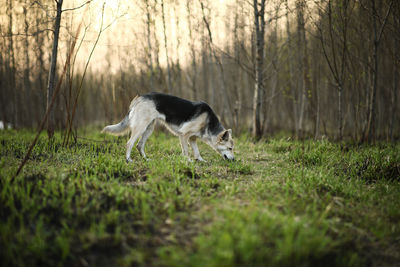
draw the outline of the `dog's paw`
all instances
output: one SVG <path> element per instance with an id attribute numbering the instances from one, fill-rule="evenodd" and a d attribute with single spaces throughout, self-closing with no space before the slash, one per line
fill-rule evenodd
<path id="1" fill-rule="evenodd" d="M 202 158 L 196 158 L 197 163 L 198 162 L 202 162 L 206 163 L 207 161 Z"/>
<path id="2" fill-rule="evenodd" d="M 133 161 L 131 158 L 127 158 L 126 161 L 126 163 L 129 163 Z"/>

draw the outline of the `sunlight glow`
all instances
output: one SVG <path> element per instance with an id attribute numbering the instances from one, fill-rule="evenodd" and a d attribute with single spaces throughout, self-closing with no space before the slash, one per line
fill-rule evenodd
<path id="1" fill-rule="evenodd" d="M 107 27 L 102 34 L 93 57 L 92 70 L 101 70 L 106 68 L 115 73 L 118 69 L 132 65 L 139 68 L 147 64 L 145 60 L 148 48 L 147 20 L 146 11 L 146 1 L 114 0 L 106 0 L 104 1 L 92 1 L 87 11 L 83 9 L 76 11 L 73 20 L 74 25 L 78 24 L 82 15 L 86 29 L 85 40 L 82 48 L 80 60 L 82 65 L 92 47 L 100 29 L 102 17 L 102 6 L 104 5 L 103 29 Z M 173 2 L 165 1 L 165 17 L 168 53 L 171 62 L 175 62 L 179 59 L 181 65 L 189 64 L 192 58 L 190 47 L 194 46 L 199 52 L 208 40 L 208 34 L 204 26 L 203 15 L 198 1 L 187 0 Z M 244 0 L 237 3 L 233 0 L 205 1 L 205 14 L 212 32 L 214 46 L 221 48 L 231 45 L 227 41 L 232 42 L 233 30 L 236 12 L 242 12 L 247 13 L 240 22 L 243 30 L 246 34 L 250 34 L 253 27 L 251 5 Z M 151 15 L 151 44 L 153 53 L 157 53 L 155 47 L 158 46 L 158 58 L 162 66 L 166 65 L 166 55 L 164 39 L 164 30 L 161 17 L 161 5 L 159 0 L 154 8 L 154 1 L 149 1 Z M 69 1 L 67 5 L 76 6 L 82 5 L 86 0 Z M 193 39 L 190 39 L 189 22 L 191 26 Z M 188 16 L 187 2 L 190 6 L 190 16 Z M 153 54 L 153 61 L 157 56 L 157 54 Z M 239 4 L 241 9 L 235 10 Z"/>

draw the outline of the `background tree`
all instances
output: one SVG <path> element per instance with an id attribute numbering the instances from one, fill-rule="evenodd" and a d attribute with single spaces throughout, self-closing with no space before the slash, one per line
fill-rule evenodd
<path id="1" fill-rule="evenodd" d="M 261 138 L 263 131 L 263 127 L 262 120 L 263 122 L 262 114 L 265 90 L 264 85 L 264 48 L 265 20 L 265 0 L 259 1 L 255 0 L 253 1 L 254 17 L 254 27 L 256 38 L 256 51 L 255 74 L 255 83 L 253 105 L 253 136 L 257 138 Z"/>
<path id="2" fill-rule="evenodd" d="M 317 26 L 319 33 L 318 37 L 321 43 L 322 50 L 327 63 L 336 85 L 338 93 L 338 132 L 339 140 L 342 140 L 343 136 L 343 101 L 342 97 L 345 81 L 346 67 L 348 64 L 346 63 L 348 50 L 348 26 L 350 22 L 354 6 L 350 0 L 344 0 L 338 1 L 333 5 L 332 1 L 328 0 L 325 10 L 319 10 L 321 18 L 319 22 L 323 22 L 322 17 L 327 15 L 327 25 L 322 26 L 320 25 Z"/>
<path id="3" fill-rule="evenodd" d="M 55 87 L 56 70 L 58 50 L 58 45 L 60 29 L 62 10 L 63 0 L 55 0 L 56 4 L 56 14 L 53 31 L 54 34 L 53 39 L 53 44 L 51 58 L 51 63 L 49 71 L 49 75 L 47 89 L 47 109 L 49 108 L 51 103 Z M 49 137 L 52 137 L 54 135 L 55 125 L 55 121 L 54 112 L 50 112 L 48 119 L 47 126 L 47 132 Z"/>

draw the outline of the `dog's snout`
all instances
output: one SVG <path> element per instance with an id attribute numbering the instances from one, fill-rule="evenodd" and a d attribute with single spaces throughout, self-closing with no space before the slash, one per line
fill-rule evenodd
<path id="1" fill-rule="evenodd" d="M 224 159 L 227 160 L 231 161 L 235 161 L 234 157 L 229 157 L 228 155 L 224 154 L 223 155 Z"/>

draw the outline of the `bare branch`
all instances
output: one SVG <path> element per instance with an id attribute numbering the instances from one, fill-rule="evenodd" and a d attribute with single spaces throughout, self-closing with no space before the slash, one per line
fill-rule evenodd
<path id="1" fill-rule="evenodd" d="M 62 12 L 71 11 L 79 9 L 92 2 L 90 1 L 92 0 L 88 0 L 88 1 L 81 5 L 77 7 L 67 9 L 63 9 Z"/>

